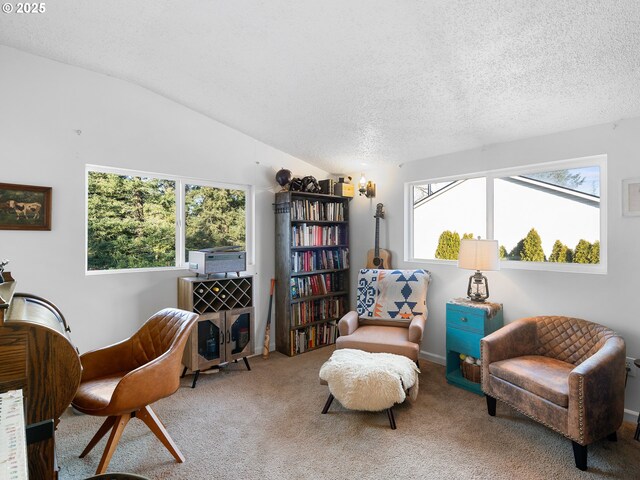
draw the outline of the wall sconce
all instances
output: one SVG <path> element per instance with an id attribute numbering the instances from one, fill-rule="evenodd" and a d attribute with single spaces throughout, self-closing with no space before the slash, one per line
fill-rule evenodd
<path id="1" fill-rule="evenodd" d="M 371 181 L 367 181 L 363 173 L 359 182 L 359 195 L 363 195 L 368 198 L 372 198 L 375 197 L 376 191 L 376 184 Z"/>

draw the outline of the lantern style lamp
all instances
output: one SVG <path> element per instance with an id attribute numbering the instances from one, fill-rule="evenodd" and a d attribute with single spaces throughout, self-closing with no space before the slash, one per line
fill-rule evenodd
<path id="1" fill-rule="evenodd" d="M 461 239 L 458 262 L 458 268 L 476 270 L 475 274 L 470 276 L 468 286 L 467 297 L 474 302 L 484 302 L 489 296 L 489 290 L 488 281 L 486 277 L 482 275 L 482 271 L 495 271 L 500 269 L 499 261 L 498 246 L 498 240 L 483 240 L 479 237 L 476 239 Z"/>

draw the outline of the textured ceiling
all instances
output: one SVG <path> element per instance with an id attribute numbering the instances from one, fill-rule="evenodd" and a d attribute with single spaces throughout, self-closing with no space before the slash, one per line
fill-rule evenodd
<path id="1" fill-rule="evenodd" d="M 124 0 L 92 1 L 60 0 L 46 3 L 45 14 L 0 14 L 0 43 L 11 47 L 134 82 L 333 173 L 365 169 L 387 163 L 395 164 L 467 148 L 612 121 L 640 115 L 640 2 L 636 0 L 538 0 L 430 1 L 348 0 L 180 0 Z"/>

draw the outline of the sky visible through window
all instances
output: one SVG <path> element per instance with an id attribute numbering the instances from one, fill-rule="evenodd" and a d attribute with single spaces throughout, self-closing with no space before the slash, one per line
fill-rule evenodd
<path id="1" fill-rule="evenodd" d="M 600 168 L 596 166 L 558 170 L 547 172 L 521 175 L 524 177 L 544 181 L 551 184 L 568 188 L 583 193 L 600 197 Z"/>

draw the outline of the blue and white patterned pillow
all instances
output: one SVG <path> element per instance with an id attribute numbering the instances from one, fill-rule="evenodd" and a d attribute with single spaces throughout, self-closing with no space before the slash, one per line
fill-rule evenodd
<path id="1" fill-rule="evenodd" d="M 424 269 L 412 270 L 393 270 L 361 269 L 358 276 L 358 289 L 356 310 L 360 318 L 370 319 L 408 321 L 417 315 L 423 315 L 427 313 L 426 302 L 427 291 L 430 280 L 430 273 Z"/>

